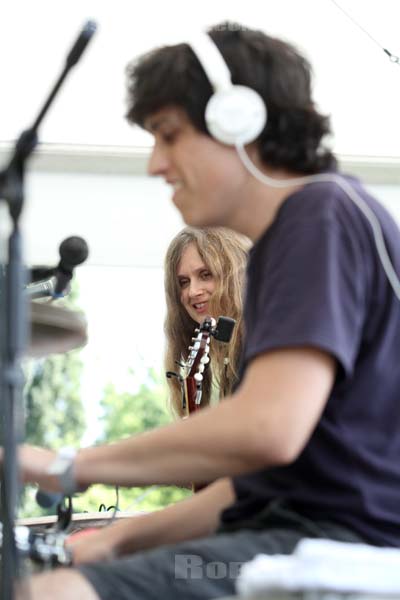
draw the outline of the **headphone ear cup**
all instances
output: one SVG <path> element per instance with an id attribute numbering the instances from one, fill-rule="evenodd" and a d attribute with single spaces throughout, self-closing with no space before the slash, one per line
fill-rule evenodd
<path id="1" fill-rule="evenodd" d="M 255 140 L 263 130 L 267 122 L 267 110 L 264 102 L 260 95 L 254 90 L 246 86 L 234 85 L 227 89 L 219 91 L 213 94 L 207 104 L 205 114 L 205 118 L 208 129 L 211 135 L 217 140 L 225 144 L 234 145 L 237 143 L 246 144 Z"/>

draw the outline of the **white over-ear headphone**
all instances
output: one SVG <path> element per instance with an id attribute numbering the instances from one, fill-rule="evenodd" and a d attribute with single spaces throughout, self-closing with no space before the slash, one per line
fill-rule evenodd
<path id="1" fill-rule="evenodd" d="M 396 297 L 400 300 L 400 281 L 388 254 L 380 224 L 376 216 L 364 200 L 347 180 L 335 173 L 324 173 L 280 180 L 272 177 L 261 171 L 251 160 L 245 149 L 244 145 L 253 141 L 260 135 L 267 122 L 267 111 L 264 101 L 256 91 L 246 86 L 234 85 L 231 80 L 231 73 L 221 53 L 209 35 L 202 33 L 188 43 L 197 57 L 205 72 L 214 90 L 213 94 L 207 104 L 205 114 L 205 122 L 211 135 L 217 140 L 225 144 L 234 145 L 243 164 L 254 177 L 266 186 L 277 188 L 321 182 L 334 182 L 340 187 L 365 216 L 369 222 L 373 232 L 375 243 L 380 261 Z"/>
<path id="2" fill-rule="evenodd" d="M 267 119 L 267 111 L 264 101 L 256 91 L 246 86 L 234 85 L 231 80 L 231 74 L 222 55 L 216 45 L 208 34 L 202 33 L 188 43 L 197 57 L 205 72 L 215 92 L 209 100 L 206 107 L 205 116 L 206 125 L 211 135 L 217 140 L 225 144 L 233 145 L 250 143 L 258 137 L 266 125 Z"/>

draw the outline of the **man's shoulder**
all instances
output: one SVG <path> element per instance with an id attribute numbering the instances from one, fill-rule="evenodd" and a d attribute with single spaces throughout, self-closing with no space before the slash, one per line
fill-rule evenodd
<path id="1" fill-rule="evenodd" d="M 356 194 L 364 199 L 369 196 L 360 181 L 353 177 L 343 175 L 339 173 L 325 173 L 326 180 L 308 183 L 292 194 L 285 200 L 277 217 L 284 221 L 294 219 L 316 221 L 320 219 L 324 219 L 336 221 L 343 210 L 353 209 L 354 205 L 346 189 L 351 188 Z"/>
<path id="2" fill-rule="evenodd" d="M 364 240 L 370 231 L 370 226 L 363 212 L 354 200 L 354 196 L 362 203 L 366 204 L 379 216 L 384 209 L 377 200 L 372 197 L 359 180 L 353 177 L 336 173 L 324 173 L 325 180 L 308 183 L 288 196 L 281 205 L 272 224 L 264 233 L 255 245 L 252 255 L 255 259 L 277 252 L 279 256 L 285 252 L 285 248 L 292 247 L 296 244 L 302 247 L 312 247 L 312 239 L 317 243 L 327 237 L 331 239 L 335 238 Z"/>

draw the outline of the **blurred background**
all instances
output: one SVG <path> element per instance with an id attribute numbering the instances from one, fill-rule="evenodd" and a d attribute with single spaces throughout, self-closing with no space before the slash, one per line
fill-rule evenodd
<path id="1" fill-rule="evenodd" d="M 125 122 L 125 64 L 154 46 L 184 41 L 201 29 L 227 19 L 277 35 L 297 45 L 313 63 L 315 97 L 321 110 L 331 115 L 334 134 L 331 143 L 345 171 L 358 175 L 400 221 L 400 65 L 390 60 L 381 48 L 387 48 L 395 56 L 400 55 L 399 1 L 328 0 L 232 1 L 191 3 L 181 0 L 139 4 L 128 0 L 98 1 L 5 0 L 0 7 L 0 63 L 1 85 L 0 136 L 0 166 L 5 163 L 17 135 L 33 122 L 50 88 L 60 72 L 70 48 L 86 19 L 95 19 L 99 28 L 77 67 L 73 69 L 40 129 L 40 145 L 29 165 L 23 223 L 26 263 L 56 265 L 60 241 L 73 234 L 86 238 L 91 252 L 88 261 L 77 269 L 73 293 L 68 302 L 71 310 L 82 310 L 88 321 L 88 344 L 81 350 L 26 362 L 27 383 L 26 394 L 28 440 L 53 446 L 97 443 L 118 438 L 170 421 L 162 366 L 164 339 L 163 255 L 170 240 L 184 224 L 169 199 L 170 190 L 163 182 L 146 177 L 146 164 L 152 142 L 151 136 Z M 162 506 L 189 492 L 163 487 L 143 496 L 143 489 L 122 492 L 121 509 L 130 508 L 135 497 L 141 500 L 134 506 L 148 510 Z M 101 503 L 114 504 L 114 490 L 96 487 L 78 499 L 77 510 L 96 511 Z M 30 491 L 24 498 L 23 515 L 40 514 Z M 7 217 L 2 210 L 0 224 L 3 240 Z"/>

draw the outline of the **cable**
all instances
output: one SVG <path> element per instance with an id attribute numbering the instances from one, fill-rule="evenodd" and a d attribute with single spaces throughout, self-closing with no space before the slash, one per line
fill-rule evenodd
<path id="1" fill-rule="evenodd" d="M 108 526 L 112 524 L 116 518 L 117 512 L 120 512 L 119 501 L 120 501 L 119 490 L 119 486 L 115 486 L 116 497 L 116 501 L 114 505 L 107 507 L 104 503 L 100 504 L 99 512 L 104 511 L 108 511 L 113 509 L 113 514 L 109 521 L 106 526 Z M 129 511 L 131 508 L 139 503 L 146 497 L 151 493 L 161 487 L 160 485 L 152 485 L 143 493 L 136 498 L 134 500 L 124 511 L 125 512 Z"/>
<path id="2" fill-rule="evenodd" d="M 333 173 L 325 173 L 307 176 L 298 177 L 286 180 L 280 180 L 272 178 L 259 170 L 251 160 L 242 144 L 236 143 L 236 149 L 240 159 L 247 170 L 258 180 L 265 185 L 276 188 L 283 188 L 291 186 L 325 182 L 334 183 L 338 185 L 365 216 L 371 226 L 378 255 L 383 268 L 396 297 L 400 302 L 400 282 L 389 256 L 386 248 L 381 227 L 376 216 L 368 205 L 348 182 L 340 175 Z"/>
<path id="3" fill-rule="evenodd" d="M 107 525 L 107 526 L 112 524 L 111 523 L 115 520 L 117 512 L 121 511 L 120 510 L 119 505 L 119 487 L 118 484 L 115 488 L 116 497 L 115 504 L 107 507 L 105 503 L 102 502 L 99 506 L 98 512 L 107 512 L 113 509 L 113 513 Z"/>
<path id="4" fill-rule="evenodd" d="M 116 497 L 116 499 L 113 513 L 109 523 L 111 525 L 115 519 L 116 517 L 117 511 L 118 513 L 120 509 L 119 506 L 119 487 L 117 484 L 115 487 Z M 110 507 L 106 510 L 111 510 L 109 509 L 113 507 Z"/>
<path id="5" fill-rule="evenodd" d="M 136 498 L 134 500 L 125 510 L 124 512 L 128 511 L 139 503 L 146 497 L 151 493 L 161 487 L 160 485 L 152 485 L 143 493 Z"/>
<path id="6" fill-rule="evenodd" d="M 377 45 L 389 58 L 391 62 L 398 64 L 400 67 L 400 57 L 392 53 L 387 49 L 382 46 L 361 24 L 357 21 L 335 0 L 330 0 L 347 18 L 367 36 L 371 39 L 371 41 Z"/>

